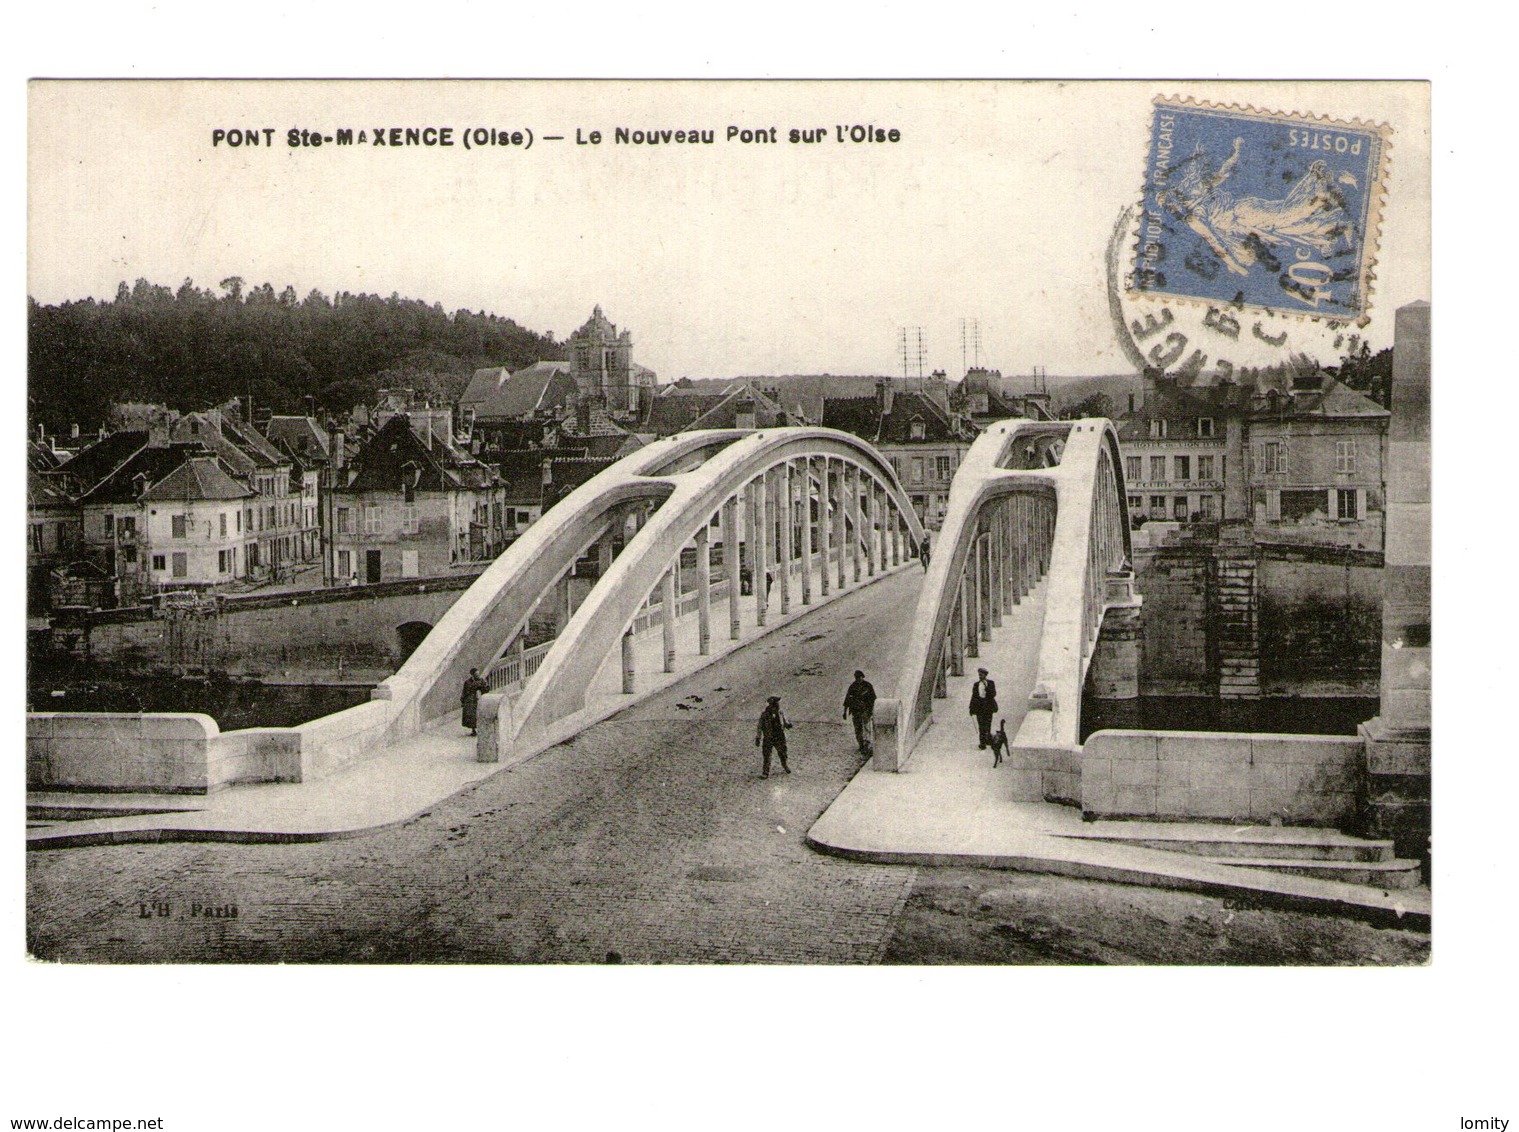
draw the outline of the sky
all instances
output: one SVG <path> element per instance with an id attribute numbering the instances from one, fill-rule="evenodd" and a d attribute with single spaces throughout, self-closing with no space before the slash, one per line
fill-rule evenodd
<path id="1" fill-rule="evenodd" d="M 1153 97 L 1164 95 L 1378 122 L 1394 129 L 1368 339 L 1386 346 L 1394 307 L 1429 295 L 1429 91 L 1420 83 L 917 82 L 417 82 L 41 82 L 30 86 L 28 292 L 41 303 L 114 295 L 121 280 L 210 287 L 235 274 L 253 285 L 401 295 L 510 317 L 532 330 L 568 335 L 600 304 L 661 379 L 798 372 L 903 374 L 901 330 L 923 334 L 922 370 L 958 374 L 978 357 L 962 336 L 962 322 L 980 327 L 980 361 L 1008 375 L 1130 372 L 1107 309 L 1104 250 L 1117 218 L 1141 196 Z M 394 127 L 452 128 L 454 146 L 375 147 L 372 133 Z M 713 130 L 713 145 L 618 145 L 615 130 Z M 292 128 L 334 137 L 340 127 L 372 135 L 365 145 L 289 146 Z M 532 136 L 532 145 L 463 147 L 475 129 Z M 855 125 L 899 133 L 897 142 L 837 140 Z M 254 131 L 262 144 L 233 147 L 214 132 Z M 729 139 L 729 127 L 775 135 L 775 143 Z M 789 142 L 790 129 L 822 131 L 820 142 Z"/>

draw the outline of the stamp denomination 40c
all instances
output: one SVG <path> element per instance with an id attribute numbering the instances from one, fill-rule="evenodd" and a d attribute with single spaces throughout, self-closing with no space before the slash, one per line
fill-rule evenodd
<path id="1" fill-rule="evenodd" d="M 1224 306 L 1261 308 L 1291 314 L 1353 322 L 1367 313 L 1376 252 L 1385 155 L 1390 131 L 1384 126 L 1161 99 L 1155 100 L 1137 243 L 1128 289 L 1131 293 L 1154 294 Z"/>

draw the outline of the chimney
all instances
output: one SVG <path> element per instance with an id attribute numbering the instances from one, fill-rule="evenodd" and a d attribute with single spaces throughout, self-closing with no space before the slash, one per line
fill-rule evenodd
<path id="1" fill-rule="evenodd" d="M 71 438 L 76 440 L 79 438 L 80 432 L 79 426 L 77 422 L 71 424 Z"/>
<path id="2" fill-rule="evenodd" d="M 751 398 L 746 396 L 739 400 L 735 405 L 736 411 L 735 428 L 754 430 L 757 426 L 755 401 Z"/>
<path id="3" fill-rule="evenodd" d="M 1136 402 L 1136 394 L 1131 390 L 1128 395 L 1128 412 L 1131 414 L 1135 413 L 1137 409 Z"/>
<path id="4" fill-rule="evenodd" d="M 553 460 L 551 456 L 543 460 L 542 465 L 542 473 L 541 482 L 543 487 L 547 488 L 553 484 L 553 477 L 552 466 Z"/>
<path id="5" fill-rule="evenodd" d="M 345 432 L 340 428 L 334 430 L 331 434 L 331 465 L 335 472 L 343 469 L 346 463 Z"/>
<path id="6" fill-rule="evenodd" d="M 591 411 L 592 407 L 588 399 L 582 399 L 577 402 L 576 411 L 577 428 L 581 435 L 589 435 L 591 431 Z"/>
<path id="7" fill-rule="evenodd" d="M 891 415 L 894 398 L 894 392 L 890 381 L 881 378 L 876 385 L 878 406 L 883 417 Z"/>
<path id="8" fill-rule="evenodd" d="M 143 497 L 149 486 L 149 480 L 147 474 L 139 471 L 133 478 L 134 498 L 139 499 Z"/>
<path id="9" fill-rule="evenodd" d="M 315 400 L 314 396 L 309 394 L 304 396 L 303 401 L 305 411 L 305 415 L 309 418 L 315 418 Z"/>

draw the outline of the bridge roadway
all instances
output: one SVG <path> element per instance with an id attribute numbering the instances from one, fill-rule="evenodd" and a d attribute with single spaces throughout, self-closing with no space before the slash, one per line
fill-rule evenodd
<path id="1" fill-rule="evenodd" d="M 603 962 L 612 951 L 628 962 L 878 962 L 918 873 L 913 866 L 858 863 L 821 855 L 804 845 L 804 835 L 861 766 L 839 705 L 853 669 L 863 668 L 884 696 L 894 685 L 922 575 L 911 569 L 844 597 L 535 758 L 447 799 L 414 821 L 358 839 L 292 845 L 195 843 L 133 844 L 28 853 L 28 947 L 39 958 L 73 961 Z M 753 729 L 766 694 L 779 694 L 792 721 L 792 775 L 761 780 Z M 191 915 L 196 904 L 237 916 Z"/>

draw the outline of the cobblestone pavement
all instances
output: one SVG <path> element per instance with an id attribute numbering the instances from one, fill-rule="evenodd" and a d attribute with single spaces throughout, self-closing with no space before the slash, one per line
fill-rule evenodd
<path id="1" fill-rule="evenodd" d="M 864 668 L 880 690 L 891 685 L 920 575 L 905 571 L 781 631 L 543 755 L 478 784 L 401 827 L 350 840 L 300 845 L 167 844 L 114 846 L 28 853 L 28 950 L 40 959 L 100 962 L 210 961 L 381 962 L 732 962 L 865 963 L 878 962 L 918 873 L 911 867 L 858 864 L 820 856 L 804 846 L 803 835 L 861 765 L 839 706 L 854 667 Z M 793 774 L 760 779 L 754 724 L 767 694 L 781 694 L 790 719 Z"/>

